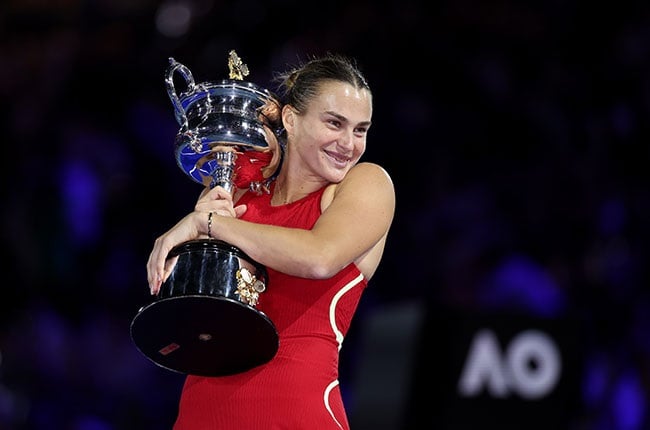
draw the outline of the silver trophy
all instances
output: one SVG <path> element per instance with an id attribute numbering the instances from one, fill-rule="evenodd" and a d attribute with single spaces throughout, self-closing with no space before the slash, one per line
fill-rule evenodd
<path id="1" fill-rule="evenodd" d="M 177 258 L 171 274 L 152 303 L 142 307 L 131 322 L 131 336 L 138 349 L 148 358 L 161 367 L 178 372 L 206 376 L 224 376 L 242 372 L 267 362 L 274 357 L 279 346 L 279 339 L 274 323 L 255 306 L 267 287 L 268 277 L 266 269 L 235 246 L 216 239 L 200 239 L 182 243 L 171 250 L 167 259 Z M 232 50 L 229 54 L 229 79 L 213 82 L 196 83 L 189 68 L 171 58 L 165 81 L 168 94 L 174 107 L 175 117 L 180 126 L 175 142 L 175 156 L 177 164 L 192 180 L 209 187 L 221 186 L 232 192 L 235 187 L 247 187 L 258 192 L 264 192 L 266 179 L 272 176 L 277 166 L 280 149 L 276 139 L 280 124 L 280 103 L 271 92 L 243 80 L 249 69 Z M 260 158 L 269 162 L 243 184 L 237 181 L 243 177 L 250 178 L 250 174 L 243 175 L 241 170 Z M 178 94 L 173 79 L 178 72 L 188 87 Z"/>

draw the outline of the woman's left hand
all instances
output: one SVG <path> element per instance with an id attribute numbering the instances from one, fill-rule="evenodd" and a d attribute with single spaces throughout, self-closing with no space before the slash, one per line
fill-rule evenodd
<path id="1" fill-rule="evenodd" d="M 170 274 L 178 258 L 167 258 L 170 251 L 176 246 L 187 241 L 207 237 L 207 223 L 211 212 L 213 219 L 217 216 L 232 217 L 240 217 L 246 210 L 246 205 L 233 206 L 233 197 L 225 188 L 218 186 L 211 189 L 206 189 L 200 196 L 195 205 L 194 211 L 187 215 L 168 231 L 156 239 L 147 263 L 147 278 L 152 296 L 158 294 L 160 287 Z"/>
<path id="2" fill-rule="evenodd" d="M 233 196 L 224 188 L 220 186 L 217 186 L 211 189 L 206 189 L 200 196 L 195 206 L 195 211 L 213 212 L 214 213 L 221 216 L 239 217 L 246 211 L 246 206 L 242 205 L 235 207 L 233 201 Z"/>
<path id="3" fill-rule="evenodd" d="M 156 239 L 147 263 L 147 278 L 151 294 L 156 295 L 159 291 L 162 284 L 170 274 L 176 262 L 178 257 L 171 258 L 167 258 L 170 251 L 176 246 L 182 243 L 190 240 L 200 238 L 202 226 L 201 222 L 203 219 L 203 226 L 207 221 L 209 212 L 193 211 L 187 215 L 174 226 Z"/>

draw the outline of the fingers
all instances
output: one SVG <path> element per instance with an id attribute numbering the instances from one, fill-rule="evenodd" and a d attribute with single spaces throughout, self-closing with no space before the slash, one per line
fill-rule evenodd
<path id="1" fill-rule="evenodd" d="M 172 272 L 179 258 L 178 256 L 173 256 L 175 257 L 169 258 L 166 257 L 164 265 L 164 272 L 161 285 L 168 279 Z"/>
<path id="2" fill-rule="evenodd" d="M 151 294 L 156 295 L 159 291 L 165 276 L 165 260 L 169 250 L 164 244 L 163 235 L 154 241 L 154 246 L 147 262 L 147 278 Z"/>
<path id="3" fill-rule="evenodd" d="M 224 188 L 220 186 L 217 186 L 211 189 L 207 188 L 202 191 L 197 201 L 197 204 L 202 203 L 209 202 L 215 200 L 225 200 L 232 201 L 232 195 Z"/>
<path id="4" fill-rule="evenodd" d="M 223 216 L 236 217 L 236 213 L 233 207 L 233 198 L 231 193 L 227 191 L 221 186 L 217 186 L 201 195 L 195 206 L 195 211 L 210 212 Z"/>
<path id="5" fill-rule="evenodd" d="M 198 238 L 199 234 L 198 225 L 204 214 L 193 212 L 186 216 L 173 227 L 155 240 L 154 245 L 147 262 L 147 278 L 151 294 L 155 295 L 159 292 L 160 287 L 171 271 L 171 267 L 166 266 L 166 260 L 169 253 L 174 246 L 189 240 Z"/>
<path id="6" fill-rule="evenodd" d="M 205 190 L 201 193 L 196 205 L 203 203 L 209 203 L 216 200 L 224 200 L 232 203 L 233 195 L 224 188 L 220 186 L 217 186 L 211 189 Z"/>
<path id="7" fill-rule="evenodd" d="M 217 215 L 229 217 L 236 217 L 236 212 L 231 203 L 223 201 L 212 201 L 214 202 L 202 203 L 196 205 L 195 210 L 199 212 L 207 213 L 211 212 Z"/>
<path id="8" fill-rule="evenodd" d="M 211 212 L 218 216 L 240 218 L 247 210 L 246 205 L 233 206 L 233 196 L 222 187 L 216 187 L 206 192 L 202 193 L 195 207 L 195 211 L 189 214 L 164 234 L 156 239 L 146 265 L 147 273 L 147 280 L 151 294 L 156 296 L 159 292 L 162 284 L 171 273 L 175 264 L 176 259 L 167 259 L 169 253 L 176 245 L 189 240 L 198 238 L 205 234 L 205 223 L 207 219 L 207 214 Z"/>
<path id="9" fill-rule="evenodd" d="M 155 246 L 154 249 L 150 255 L 147 265 L 148 279 L 149 287 L 151 295 L 157 295 L 160 291 L 162 285 L 171 274 L 178 259 L 178 255 L 168 259 L 169 251 L 165 252 L 163 246 Z"/>
<path id="10" fill-rule="evenodd" d="M 247 206 L 244 204 L 242 205 L 236 206 L 234 209 L 235 216 L 236 218 L 240 218 L 246 211 L 247 210 Z"/>
<path id="11" fill-rule="evenodd" d="M 224 188 L 221 186 L 216 186 L 210 190 L 207 194 L 207 196 L 213 199 L 225 199 L 231 201 L 232 201 L 232 194 Z"/>

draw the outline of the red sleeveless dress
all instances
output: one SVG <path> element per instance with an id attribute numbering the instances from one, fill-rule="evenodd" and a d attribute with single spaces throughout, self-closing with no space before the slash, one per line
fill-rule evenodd
<path id="1" fill-rule="evenodd" d="M 266 314 L 274 323 L 279 335 L 279 348 L 275 357 L 267 363 L 240 374 L 221 377 L 205 377 L 188 375 L 183 386 L 175 430 L 348 430 L 349 426 L 338 383 L 339 351 L 367 281 L 354 264 L 350 264 L 330 279 L 316 280 L 290 276 L 268 268 L 268 285 L 266 291 L 261 294 L 256 308 Z M 237 204 L 247 204 L 248 208 L 243 219 L 255 222 L 310 230 L 320 215 L 320 202 L 324 187 L 298 201 L 282 206 L 272 207 L 269 194 L 256 195 L 250 192 L 244 195 Z"/>

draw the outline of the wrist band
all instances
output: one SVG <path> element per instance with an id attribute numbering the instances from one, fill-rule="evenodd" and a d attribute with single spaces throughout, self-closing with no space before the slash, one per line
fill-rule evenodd
<path id="1" fill-rule="evenodd" d="M 209 239 L 212 239 L 212 235 L 211 230 L 212 222 L 213 212 L 209 212 L 208 216 L 207 229 L 207 234 Z"/>

